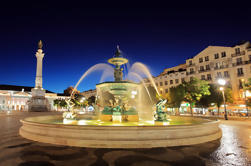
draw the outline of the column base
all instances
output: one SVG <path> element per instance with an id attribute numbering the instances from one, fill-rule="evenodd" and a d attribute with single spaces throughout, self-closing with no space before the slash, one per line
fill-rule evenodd
<path id="1" fill-rule="evenodd" d="M 48 99 L 45 98 L 45 90 L 41 89 L 37 89 L 33 88 L 32 91 L 32 97 L 29 101 L 29 105 L 28 103 L 29 108 L 28 111 L 31 112 L 45 112 L 50 111 L 50 105 Z"/>

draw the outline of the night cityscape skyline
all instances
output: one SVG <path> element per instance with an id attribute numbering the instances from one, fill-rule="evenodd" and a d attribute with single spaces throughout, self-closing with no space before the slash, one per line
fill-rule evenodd
<path id="1" fill-rule="evenodd" d="M 28 86 L 34 86 L 36 62 L 35 53 L 37 49 L 37 42 L 41 39 L 44 43 L 43 49 L 45 53 L 43 68 L 43 76 L 44 88 L 54 92 L 60 93 L 69 86 L 74 86 L 83 73 L 90 67 L 97 63 L 106 63 L 106 59 L 112 57 L 116 49 L 116 45 L 120 45 L 123 55 L 128 58 L 130 63 L 137 62 L 141 62 L 147 65 L 150 69 L 151 73 L 155 76 L 162 72 L 164 68 L 172 67 L 185 62 L 187 58 L 194 56 L 209 45 L 220 46 L 233 46 L 243 40 L 251 40 L 250 29 L 251 22 L 248 13 L 248 6 L 224 6 L 220 4 L 216 6 L 212 4 L 206 7 L 198 6 L 193 6 L 193 4 L 184 4 L 181 6 L 177 4 L 156 4 L 152 6 L 149 4 L 135 3 L 132 5 L 127 4 L 119 5 L 115 3 L 99 4 L 100 5 L 88 4 L 78 4 L 54 3 L 46 1 L 42 3 L 32 3 L 28 4 L 22 3 L 14 5 L 8 4 L 1 6 L 0 16 L 2 20 L 0 48 L 0 52 L 2 63 L 0 68 L 2 72 L 0 84 L 4 84 Z M 79 90 L 81 91 L 95 88 L 102 73 L 98 72 L 91 75 L 79 85 Z"/>
<path id="2" fill-rule="evenodd" d="M 164 0 L 146 1 L 139 0 L 71 1 L 44 0 L 42 1 L 3 1 L 0 6 L 0 55 L 1 59 L 0 96 L 0 166 L 69 166 L 73 165 L 90 166 L 163 166 L 224 166 L 228 165 L 241 166 L 251 165 L 251 35 L 250 3 L 243 1 L 169 1 Z"/>

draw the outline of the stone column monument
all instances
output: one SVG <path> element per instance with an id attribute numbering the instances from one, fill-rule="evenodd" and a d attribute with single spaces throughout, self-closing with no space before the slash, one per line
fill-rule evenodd
<path id="1" fill-rule="evenodd" d="M 28 104 L 29 108 L 29 111 L 34 112 L 41 112 L 48 111 L 50 110 L 50 106 L 48 101 L 45 97 L 45 91 L 42 87 L 42 63 L 44 55 L 42 48 L 43 45 L 41 39 L 38 44 L 38 51 L 36 52 L 37 64 L 36 75 L 35 86 L 36 87 L 31 90 L 32 94 L 32 98 L 30 99 Z"/>

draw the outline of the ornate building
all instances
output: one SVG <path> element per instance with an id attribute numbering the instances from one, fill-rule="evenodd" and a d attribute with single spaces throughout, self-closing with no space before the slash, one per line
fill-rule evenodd
<path id="1" fill-rule="evenodd" d="M 243 103 L 243 97 L 244 99 L 243 90 L 243 83 L 249 78 L 251 78 L 251 46 L 250 42 L 246 42 L 231 47 L 215 46 L 209 46 L 199 53 L 192 58 L 187 59 L 185 64 L 182 64 L 175 67 L 169 68 L 164 70 L 161 74 L 154 78 L 157 87 L 159 91 L 162 95 L 168 92 L 170 88 L 178 85 L 184 81 L 189 81 L 193 77 L 203 80 L 209 81 L 209 83 L 217 83 L 218 78 L 224 78 L 227 82 L 232 88 L 233 93 L 233 97 L 235 104 Z M 148 79 L 145 79 L 145 82 L 149 85 L 150 83 Z M 247 97 L 251 94 L 248 92 Z"/>
<path id="2" fill-rule="evenodd" d="M 218 78 L 224 78 L 227 82 L 227 83 L 231 85 L 233 93 L 233 98 L 236 103 L 243 100 L 243 81 L 245 81 L 249 78 L 251 78 L 251 46 L 250 42 L 246 42 L 232 47 L 212 46 L 209 46 L 198 54 L 192 58 L 186 60 L 187 70 L 187 79 L 191 79 L 193 76 L 200 79 L 209 81 L 211 83 L 217 83 Z"/>

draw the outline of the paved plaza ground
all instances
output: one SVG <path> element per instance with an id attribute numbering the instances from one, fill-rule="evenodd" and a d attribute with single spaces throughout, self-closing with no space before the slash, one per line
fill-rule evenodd
<path id="1" fill-rule="evenodd" d="M 0 113 L 0 166 L 80 166 L 97 166 L 107 165 L 116 166 L 152 166 L 156 165 L 161 166 L 204 166 L 226 166 L 231 165 L 242 166 L 251 165 L 251 121 L 228 121 L 222 120 L 220 126 L 223 132 L 223 136 L 221 140 L 219 140 L 203 144 L 192 146 L 175 147 L 165 148 L 143 149 L 105 149 L 85 148 L 58 146 L 30 141 L 19 136 L 18 131 L 21 125 L 19 120 L 28 116 L 34 116 L 49 113 L 29 113 L 17 113 L 10 115 Z"/>

